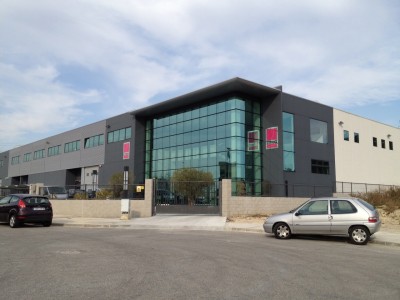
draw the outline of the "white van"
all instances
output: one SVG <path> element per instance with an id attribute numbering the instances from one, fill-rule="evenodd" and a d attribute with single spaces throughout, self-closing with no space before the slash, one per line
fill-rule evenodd
<path id="1" fill-rule="evenodd" d="M 39 188 L 40 194 L 41 195 L 46 196 L 52 199 L 58 199 L 63 200 L 68 199 L 68 193 L 65 187 L 57 186 L 43 186 Z"/>

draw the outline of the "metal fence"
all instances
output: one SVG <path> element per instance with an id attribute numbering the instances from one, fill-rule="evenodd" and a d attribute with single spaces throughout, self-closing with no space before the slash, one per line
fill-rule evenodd
<path id="1" fill-rule="evenodd" d="M 114 200 L 114 199 L 118 200 L 126 197 L 132 199 L 144 199 L 144 184 L 132 184 L 128 185 L 128 189 L 124 192 L 123 185 L 97 185 L 89 184 L 91 185 L 67 186 L 59 186 L 66 189 L 59 194 L 63 194 L 63 198 L 71 199 L 88 200 L 92 199 L 107 200 Z M 18 186 L 0 187 L 0 196 L 2 197 L 6 196 L 10 194 L 21 193 L 26 194 L 30 192 L 29 185 L 24 185 L 22 186 Z M 56 199 L 58 194 L 51 194 L 46 196 Z"/>
<path id="2" fill-rule="evenodd" d="M 144 199 L 145 184 L 127 184 L 127 190 L 124 190 L 124 186 L 122 184 L 106 185 L 99 185 L 87 184 L 89 185 L 71 186 L 66 186 L 66 191 L 69 199 L 84 199 L 91 200 L 89 199 L 110 200 L 118 200 L 123 198 L 136 199 Z"/>
<path id="3" fill-rule="evenodd" d="M 331 196 L 334 192 L 334 185 L 316 185 L 294 184 L 290 184 L 287 182 L 280 184 L 272 184 L 267 181 L 263 181 L 251 182 L 240 180 L 232 180 L 232 196 L 250 196 L 273 197 L 316 197 Z"/>
<path id="4" fill-rule="evenodd" d="M 375 192 L 383 192 L 393 188 L 400 188 L 400 186 L 349 182 L 334 182 L 331 186 L 327 185 L 312 185 L 290 184 L 286 182 L 282 184 L 272 184 L 267 181 L 250 182 L 241 180 L 232 180 L 232 196 L 254 196 L 277 197 L 316 197 L 331 196 L 335 193 L 349 194 Z M 189 201 L 193 201 L 195 205 L 213 205 L 217 206 L 219 202 L 219 197 L 220 181 L 215 181 L 211 184 L 202 182 L 181 182 L 179 188 L 177 184 L 167 180 L 156 180 L 154 193 L 156 204 L 161 205 L 167 204 L 188 205 Z M 99 185 L 87 184 L 89 185 L 69 186 L 65 186 L 67 197 L 69 199 L 84 199 L 88 200 L 93 199 L 119 199 L 127 197 L 131 199 L 144 199 L 144 184 L 132 184 L 128 185 L 128 190 L 125 192 L 122 185 Z M 0 198 L 9 194 L 22 193 L 29 193 L 29 185 L 0 187 Z M 189 195 L 190 191 L 189 186 L 198 190 Z"/>
<path id="5" fill-rule="evenodd" d="M 191 205 L 189 204 L 200 206 L 218 206 L 219 200 L 219 193 L 220 181 L 207 182 L 201 181 L 174 182 L 167 180 L 156 180 L 155 185 L 155 204 L 158 205 Z"/>
<path id="6" fill-rule="evenodd" d="M 358 193 L 379 192 L 383 192 L 389 190 L 393 188 L 400 188 L 400 186 L 393 185 L 373 184 L 364 183 L 342 182 L 336 182 L 335 191 L 336 193 L 340 193 L 353 194 Z"/>
<path id="7" fill-rule="evenodd" d="M 25 194 L 29 192 L 29 187 L 25 186 L 10 186 L 8 187 L 0 187 L 0 198 L 3 197 L 4 197 L 10 194 L 17 194 L 22 193 L 20 194 Z"/>

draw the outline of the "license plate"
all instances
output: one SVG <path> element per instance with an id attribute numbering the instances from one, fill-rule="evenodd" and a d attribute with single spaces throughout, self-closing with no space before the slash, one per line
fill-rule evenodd
<path id="1" fill-rule="evenodd" d="M 38 210 L 36 211 L 40 210 L 38 211 L 45 210 L 45 208 L 43 207 L 34 207 L 33 210 Z"/>

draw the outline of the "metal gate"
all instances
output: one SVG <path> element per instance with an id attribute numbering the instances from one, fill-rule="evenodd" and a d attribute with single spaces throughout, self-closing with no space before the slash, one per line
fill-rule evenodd
<path id="1" fill-rule="evenodd" d="M 212 184 L 201 182 L 173 182 L 166 180 L 155 180 L 153 199 L 155 199 L 156 214 L 207 214 L 218 215 L 220 214 L 219 205 L 219 181 L 216 181 Z"/>

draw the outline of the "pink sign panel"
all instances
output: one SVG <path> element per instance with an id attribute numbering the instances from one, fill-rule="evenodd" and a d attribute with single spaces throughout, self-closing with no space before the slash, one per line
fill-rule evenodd
<path id="1" fill-rule="evenodd" d="M 126 160 L 130 158 L 130 142 L 127 142 L 123 143 L 123 160 Z"/>
<path id="2" fill-rule="evenodd" d="M 266 149 L 274 149 L 278 148 L 279 145 L 278 140 L 278 127 L 271 127 L 267 129 L 266 130 Z"/>
<path id="3" fill-rule="evenodd" d="M 248 144 L 247 151 L 259 151 L 259 131 L 257 130 L 254 131 L 248 131 L 247 136 L 248 141 L 247 139 Z"/>

